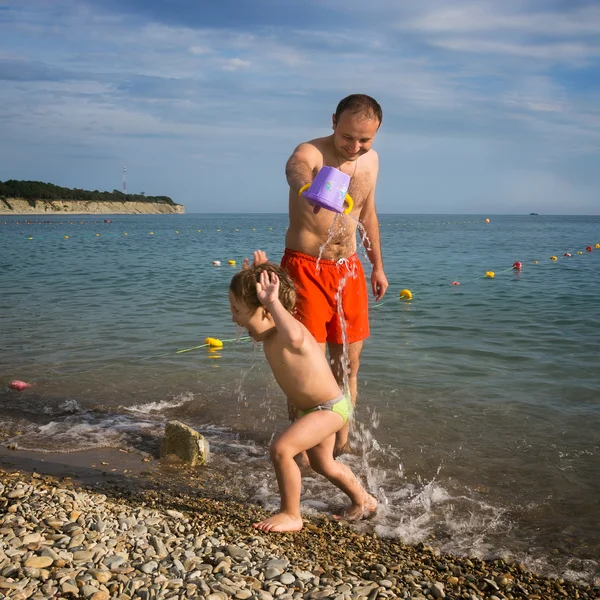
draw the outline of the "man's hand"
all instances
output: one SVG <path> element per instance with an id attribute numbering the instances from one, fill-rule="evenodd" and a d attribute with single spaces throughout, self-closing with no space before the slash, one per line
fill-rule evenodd
<path id="1" fill-rule="evenodd" d="M 252 266 L 256 266 L 268 262 L 268 260 L 265 252 L 260 250 L 254 251 L 253 262 Z M 248 257 L 243 259 L 242 269 L 246 269 L 250 267 Z"/>
<path id="2" fill-rule="evenodd" d="M 382 269 L 377 270 L 373 269 L 371 276 L 371 281 L 373 293 L 376 302 L 380 300 L 384 296 L 389 285 L 388 281 Z"/>
<path id="3" fill-rule="evenodd" d="M 267 307 L 279 299 L 279 280 L 276 274 L 265 270 L 260 273 L 260 279 L 256 284 L 257 297 L 263 306 Z"/>

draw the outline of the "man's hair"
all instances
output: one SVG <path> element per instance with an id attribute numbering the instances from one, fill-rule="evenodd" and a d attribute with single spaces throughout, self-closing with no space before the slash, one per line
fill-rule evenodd
<path id="1" fill-rule="evenodd" d="M 369 119 L 373 119 L 379 121 L 380 126 L 382 121 L 382 109 L 378 102 L 373 98 L 364 94 L 352 94 L 341 100 L 336 109 L 335 115 L 336 123 L 338 122 L 342 113 L 347 112 L 363 116 Z"/>
<path id="2" fill-rule="evenodd" d="M 229 288 L 235 298 L 243 301 L 247 305 L 252 308 L 257 308 L 262 306 L 260 301 L 257 296 L 256 288 L 256 284 L 260 279 L 260 274 L 264 271 L 275 273 L 279 279 L 279 300 L 287 311 L 291 313 L 295 306 L 296 298 L 296 294 L 293 282 L 289 276 L 280 266 L 270 262 L 257 265 L 251 267 L 240 271 L 232 278 Z"/>

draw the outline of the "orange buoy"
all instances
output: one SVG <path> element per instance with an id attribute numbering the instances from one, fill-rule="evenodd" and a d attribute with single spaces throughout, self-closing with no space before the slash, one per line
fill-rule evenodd
<path id="1" fill-rule="evenodd" d="M 452 285 L 457 286 L 461 285 L 460 282 L 456 281 L 453 281 L 449 284 Z"/>
<path id="2" fill-rule="evenodd" d="M 514 261 L 512 268 L 516 270 L 521 270 L 523 265 L 522 264 L 521 262 L 517 261 L 515 263 Z"/>
<path id="3" fill-rule="evenodd" d="M 571 253 L 564 253 L 565 258 L 566 257 L 570 257 L 572 256 Z"/>
<path id="4" fill-rule="evenodd" d="M 593 248 L 592 250 L 592 246 L 587 246 L 586 249 L 587 252 L 592 252 Z"/>

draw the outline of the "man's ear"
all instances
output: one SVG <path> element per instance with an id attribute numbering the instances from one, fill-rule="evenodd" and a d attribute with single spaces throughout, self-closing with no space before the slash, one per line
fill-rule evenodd
<path id="1" fill-rule="evenodd" d="M 334 113 L 332 116 L 332 129 L 335 131 L 337 123 L 336 120 L 336 116 Z"/>

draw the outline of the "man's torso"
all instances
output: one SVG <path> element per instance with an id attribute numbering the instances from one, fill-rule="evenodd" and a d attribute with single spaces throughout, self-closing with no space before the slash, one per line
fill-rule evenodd
<path id="1" fill-rule="evenodd" d="M 356 231 L 361 211 L 375 184 L 376 174 L 375 162 L 377 159 L 375 151 L 368 152 L 355 161 L 340 164 L 333 152 L 328 147 L 327 138 L 319 138 L 310 142 L 319 152 L 322 157 L 322 162 L 314 172 L 313 178 L 323 166 L 334 166 L 351 176 L 350 186 L 348 192 L 355 203 L 350 215 L 339 214 L 322 208 L 316 215 L 311 204 L 294 190 L 290 190 L 289 203 L 289 212 L 290 224 L 286 236 L 286 248 L 330 260 L 350 257 L 356 250 Z"/>

